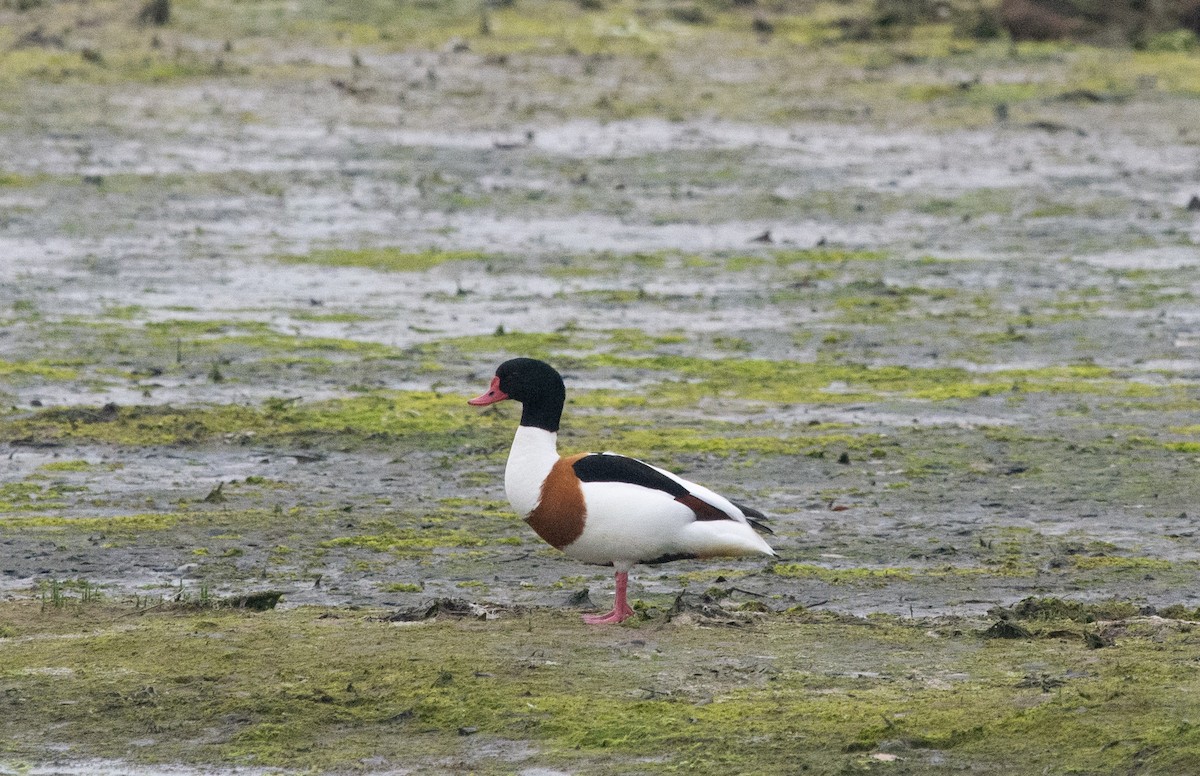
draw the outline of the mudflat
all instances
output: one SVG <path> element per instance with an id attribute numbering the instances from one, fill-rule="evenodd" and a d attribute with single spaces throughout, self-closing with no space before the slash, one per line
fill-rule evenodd
<path id="1" fill-rule="evenodd" d="M 1200 767 L 1194 621 L 1200 618 L 1200 212 L 1200 54 L 1179 36 L 1144 49 L 968 40 L 935 22 L 886 39 L 846 39 L 843 22 L 869 5 L 814 3 L 802 10 L 534 2 L 506 6 L 173 2 L 166 25 L 139 16 L 138 2 L 0 6 L 0 666 L 0 773 L 848 773 L 1182 773 Z M 506 506 L 501 478 L 517 408 L 468 408 L 501 360 L 522 354 L 552 361 L 569 383 L 562 451 L 617 450 L 669 468 L 768 513 L 780 559 L 684 562 L 633 571 L 638 616 L 615 628 L 584 627 L 577 612 L 611 596 L 610 570 L 578 564 L 544 545 Z"/>

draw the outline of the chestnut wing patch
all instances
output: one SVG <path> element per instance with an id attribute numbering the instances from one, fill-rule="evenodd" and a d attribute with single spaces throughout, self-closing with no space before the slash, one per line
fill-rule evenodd
<path id="1" fill-rule="evenodd" d="M 620 482 L 665 492 L 693 510 L 697 520 L 731 520 L 735 518 L 691 493 L 680 483 L 639 460 L 620 455 L 606 454 L 588 454 L 573 463 L 573 468 L 581 482 Z"/>

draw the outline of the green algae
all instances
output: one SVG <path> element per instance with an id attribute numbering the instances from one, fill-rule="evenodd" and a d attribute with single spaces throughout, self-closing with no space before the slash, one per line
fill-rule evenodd
<path id="1" fill-rule="evenodd" d="M 898 395 L 938 402 L 1019 392 L 1056 393 L 1122 397 L 1151 397 L 1164 395 L 1162 387 L 1125 379 L 1113 369 L 1091 365 L 1054 366 L 1000 370 L 976 374 L 956 367 L 928 368 L 897 366 L 861 366 L 779 360 L 741 359 L 668 355 L 630 356 L 630 350 L 676 344 L 676 337 L 638 342 L 633 348 L 625 333 L 559 331 L 545 333 L 499 332 L 493 337 L 455 337 L 426 347 L 427 354 L 450 349 L 462 354 L 529 355 L 571 365 L 616 368 L 663 374 L 666 379 L 643 389 L 652 404 L 694 402 L 713 396 L 788 403 L 858 402 Z M 578 349 L 600 349 L 601 353 L 579 356 Z M 602 392 L 593 392 L 593 398 L 602 398 Z"/>
<path id="2" fill-rule="evenodd" d="M 146 309 L 140 305 L 123 305 L 121 306 L 106 306 L 101 314 L 101 317 L 125 321 L 131 321 L 146 314 Z"/>
<path id="3" fill-rule="evenodd" d="M 652 334 L 638 329 L 612 329 L 605 332 L 610 344 L 628 351 L 652 351 L 667 346 L 686 344 L 690 339 L 690 335 L 682 331 L 676 331 Z"/>
<path id="4" fill-rule="evenodd" d="M 550 360 L 562 365 L 611 368 L 661 375 L 661 381 L 639 389 L 639 396 L 630 396 L 625 403 L 646 400 L 653 404 L 691 402 L 714 396 L 783 403 L 859 402 L 899 395 L 933 402 L 1021 392 L 1134 397 L 1155 397 L 1165 393 L 1161 387 L 1122 378 L 1115 370 L 1088 364 L 1000 370 L 976 374 L 960 368 L 922 368 L 902 366 L 873 366 L 739 358 L 707 358 L 679 355 L 631 355 L 635 350 L 660 348 L 677 343 L 676 335 L 631 341 L 624 329 L 609 333 L 566 330 L 547 333 L 497 332 L 495 336 L 456 337 L 421 347 L 426 354 L 453 352 L 465 355 L 526 355 Z M 577 403 L 619 406 L 621 393 L 592 391 L 589 398 L 576 397 Z M 846 306 L 856 310 L 861 301 L 865 309 L 883 314 L 906 306 L 876 306 L 851 297 Z M 743 339 L 732 343 L 732 349 L 743 349 Z"/>
<path id="5" fill-rule="evenodd" d="M 508 331 L 501 328 L 490 335 L 472 335 L 443 339 L 431 344 L 419 346 L 419 351 L 428 356 L 440 355 L 448 351 L 464 354 L 497 356 L 503 354 L 510 357 L 518 355 L 537 358 L 548 359 L 565 350 L 578 346 L 583 336 L 577 333 L 561 331 L 543 333 Z"/>
<path id="6" fill-rule="evenodd" d="M 579 354 L 595 351 L 613 351 L 622 353 L 643 352 L 655 353 L 664 348 L 689 343 L 693 338 L 681 332 L 648 333 L 640 330 L 621 328 L 605 330 L 585 330 L 569 325 L 552 332 L 511 331 L 500 327 L 491 335 L 471 335 L 445 338 L 417 346 L 416 351 L 424 355 L 444 360 L 452 355 L 454 359 L 490 357 L 502 358 L 520 355 L 554 361 L 560 365 L 589 366 L 591 362 L 588 356 Z M 598 292 L 610 301 L 609 292 Z M 639 297 L 639 292 L 630 292 L 635 298 Z"/>
<path id="7" fill-rule="evenodd" d="M 46 81 L 51 83 L 74 82 L 105 84 L 128 82 L 160 83 L 174 80 L 233 75 L 245 73 L 246 69 L 239 66 L 229 67 L 222 59 L 197 52 L 176 51 L 175 57 L 157 52 L 139 41 L 134 50 L 122 51 L 112 47 L 103 56 L 90 49 L 75 52 L 30 48 L 4 51 L 0 58 L 0 70 L 6 83 L 18 83 L 30 80 Z"/>
<path id="8" fill-rule="evenodd" d="M 655 428 L 628 427 L 618 419 L 602 415 L 588 417 L 576 415 L 572 419 L 572 437 L 581 436 L 588 438 L 600 435 L 606 444 L 627 454 L 637 456 L 688 454 L 692 455 L 737 456 L 821 456 L 830 451 L 871 450 L 884 443 L 882 435 L 870 433 L 815 433 L 810 429 L 799 430 L 764 424 L 726 423 L 709 422 L 699 429 L 659 426 Z"/>
<path id="9" fill-rule="evenodd" d="M 218 357 L 221 352 L 237 348 L 245 358 L 244 351 L 287 354 L 298 361 L 303 360 L 301 355 L 307 351 L 350 354 L 367 359 L 399 357 L 399 350 L 378 343 L 344 338 L 308 337 L 279 332 L 269 324 L 258 321 L 188 320 L 171 320 L 144 324 L 143 329 L 147 336 L 147 347 L 158 349 L 175 349 L 189 358 Z"/>
<path id="10" fill-rule="evenodd" d="M 44 486 L 35 482 L 11 482 L 0 485 L 0 514 L 16 512 L 40 512 L 56 510 L 64 506 L 63 496 L 66 486 L 58 485 Z"/>
<path id="11" fill-rule="evenodd" d="M 191 407 L 152 406 L 52 409 L 0 421 L 0 429 L 8 438 L 43 443 L 69 439 L 109 444 L 138 446 L 249 442 L 303 443 L 324 438 L 339 438 L 348 444 L 393 444 L 406 439 L 429 449 L 450 449 L 468 443 L 478 444 L 500 428 L 491 415 L 464 412 L 463 397 L 424 392 L 397 392 L 318 402 L 269 401 L 259 406 L 222 405 Z"/>
<path id="12" fill-rule="evenodd" d="M 900 366 L 862 366 L 751 359 L 707 359 L 676 356 L 641 358 L 602 354 L 586 358 L 589 363 L 666 372 L 687 381 L 670 381 L 650 388 L 651 394 L 668 395 L 675 401 L 715 395 L 736 396 L 746 400 L 768 400 L 776 402 L 851 402 L 894 394 L 929 400 L 961 399 L 1014 391 L 1093 394 L 1124 396 L 1153 396 L 1162 392 L 1153 386 L 1114 379 L 1111 370 L 1093 366 L 1000 370 L 979 377 L 959 368 L 919 368 Z"/>
<path id="13" fill-rule="evenodd" d="M 386 583 L 381 588 L 384 592 L 399 593 L 412 593 L 421 592 L 422 586 L 416 583 Z"/>
<path id="14" fill-rule="evenodd" d="M 27 757 L 48 728 L 79 757 L 120 756 L 151 764 L 241 762 L 258 766 L 324 770 L 365 757 L 416 768 L 468 752 L 481 742 L 526 742 L 525 763 L 594 774 L 635 766 L 639 772 L 725 773 L 752 763 L 756 773 L 792 773 L 798 761 L 819 774 L 862 770 L 880 746 L 929 774 L 970 768 L 1029 775 L 1064 766 L 1082 772 L 1105 772 L 1141 763 L 1156 769 L 1189 769 L 1200 756 L 1200 737 L 1179 726 L 1196 705 L 1195 643 L 1184 628 L 1127 620 L 1114 648 L 1088 651 L 1081 642 L 1051 637 L 1011 642 L 980 639 L 965 621 L 860 620 L 766 614 L 737 631 L 674 625 L 651 613 L 622 628 L 591 630 L 563 612 L 538 610 L 486 622 L 442 620 L 397 629 L 358 612 L 312 608 L 256 613 L 215 609 L 126 616 L 136 611 L 101 602 L 82 609 L 41 611 L 27 603 L 4 604 L 5 637 L 0 637 L 0 677 L 10 702 L 4 747 L 11 757 Z M 507 763 L 477 761 L 479 773 L 503 773 Z M 96 712 L 105 713 L 105 726 L 92 723 Z M 710 656 L 698 675 L 697 654 Z"/>
<path id="15" fill-rule="evenodd" d="M 490 539 L 480 536 L 477 529 L 432 530 L 427 528 L 415 529 L 399 529 L 377 534 L 362 534 L 349 537 L 340 537 L 322 542 L 320 547 L 353 547 L 397 554 L 424 553 L 437 548 L 468 548 L 492 545 L 519 545 L 523 541 L 517 537 L 502 537 Z"/>
<path id="16" fill-rule="evenodd" d="M 873 587 L 885 587 L 892 583 L 946 580 L 954 578 L 968 580 L 989 577 L 1025 577 L 1034 576 L 1036 572 L 1034 568 L 1013 563 L 997 566 L 934 565 L 922 567 L 831 567 L 808 563 L 776 563 L 770 569 L 771 573 L 785 578 L 818 580 L 831 585 L 863 585 Z"/>
<path id="17" fill-rule="evenodd" d="M 272 333 L 270 325 L 264 322 L 251 320 L 211 320 L 174 319 L 160 322 L 149 322 L 144 324 L 145 331 L 159 339 L 196 338 L 234 334 L 247 335 L 266 335 Z"/>
<path id="18" fill-rule="evenodd" d="M 854 261 L 877 262 L 889 258 L 889 254 L 883 251 L 869 250 L 852 250 L 840 248 L 813 248 L 811 249 L 796 249 L 775 251 L 771 254 L 778 266 L 789 267 L 795 264 L 804 264 L 841 263 Z"/>
<path id="19" fill-rule="evenodd" d="M 803 579 L 816 579 L 833 584 L 877 583 L 884 584 L 890 581 L 909 581 L 914 577 L 913 569 L 889 568 L 830 568 L 807 563 L 776 563 L 771 568 L 771 573 L 781 577 Z"/>
<path id="20" fill-rule="evenodd" d="M 697 256 L 680 253 L 676 251 L 636 251 L 628 253 L 603 252 L 570 254 L 554 258 L 545 268 L 547 274 L 552 277 L 561 278 L 581 278 L 608 275 L 615 275 L 632 270 L 661 270 L 667 267 L 703 259 Z M 634 294 L 633 299 L 642 298 L 636 295 L 645 293 L 635 290 L 627 292 Z M 626 293 L 626 291 L 613 289 L 611 293 Z M 595 208 L 596 204 L 589 204 L 589 210 Z M 580 295 L 587 295 L 588 291 L 580 291 Z"/>
<path id="21" fill-rule="evenodd" d="M 1161 558 L 1115 556 L 1106 555 L 1096 556 L 1078 555 L 1071 558 L 1072 565 L 1081 571 L 1094 570 L 1104 570 L 1138 572 L 1162 571 L 1174 568 L 1176 564 Z"/>
<path id="22" fill-rule="evenodd" d="M 76 380 L 88 387 L 110 385 L 115 381 L 134 381 L 145 391 L 153 392 L 158 386 L 154 378 L 160 375 L 192 377 L 201 368 L 213 382 L 252 382 L 282 372 L 335 375 L 348 382 L 357 379 L 369 380 L 373 374 L 405 362 L 404 352 L 396 348 L 371 341 L 331 337 L 307 337 L 279 331 L 263 321 L 239 320 L 172 320 L 143 323 L 113 319 L 90 321 L 73 317 L 45 324 L 39 333 L 46 343 L 41 352 L 55 353 L 58 357 L 34 362 L 11 362 L 9 371 L 27 381 L 35 379 Z M 351 363 L 353 371 L 338 368 Z"/>
<path id="23" fill-rule="evenodd" d="M 79 472 L 92 470 L 95 465 L 85 460 L 79 459 L 77 460 L 55 461 L 43 464 L 39 468 L 40 471 L 51 472 Z"/>
<path id="24" fill-rule="evenodd" d="M 12 188 L 33 186 L 38 182 L 38 178 L 34 176 L 0 170 L 0 187 L 12 187 Z"/>
<path id="25" fill-rule="evenodd" d="M 679 119 L 708 116 L 782 123 L 858 115 L 863 103 L 896 117 L 955 126 L 991 123 L 998 104 L 1033 111 L 1065 93 L 1098 93 L 1115 100 L 1147 92 L 1193 96 L 1200 81 L 1185 37 L 1155 37 L 1144 50 L 1123 52 L 1075 43 L 1020 43 L 974 40 L 953 24 L 917 24 L 896 37 L 854 33 L 875 29 L 873 5 L 862 0 L 765 9 L 698 1 L 656 5 L 617 0 L 587 6 L 559 0 L 482 8 L 476 3 L 300 3 L 285 7 L 249 3 L 231 5 L 201 0 L 177 0 L 168 26 L 149 29 L 137 23 L 140 5 L 129 0 L 103 0 L 86 31 L 76 29 L 75 19 L 52 3 L 36 3 L 11 17 L 0 68 L 8 83 L 63 82 L 111 84 L 206 79 L 327 77 L 331 71 L 370 77 L 370 56 L 397 52 L 467 50 L 480 57 L 485 68 L 504 74 L 516 59 L 558 64 L 539 77 L 515 82 L 540 98 L 514 101 L 510 114 L 531 119 L 546 113 L 614 119 L 651 115 Z M 682 88 L 690 73 L 705 74 L 718 59 L 744 63 L 764 75 L 755 79 L 702 77 L 701 88 Z M 314 46 L 342 51 L 346 66 L 317 65 L 303 56 L 264 57 L 263 50 L 305 51 Z M 466 101 L 488 92 L 487 83 L 441 85 L 435 80 L 409 88 L 439 90 L 453 100 Z M 634 66 L 643 77 L 638 89 L 603 77 Z M 982 72 L 1004 76 L 964 79 L 946 74 Z M 1038 77 L 1014 77 L 1006 71 L 1021 72 L 1038 67 Z M 195 41 L 229 41 L 227 46 L 198 46 Z M 794 72 L 814 72 L 811 79 L 787 79 Z"/>
<path id="26" fill-rule="evenodd" d="M 90 517 L 55 515 L 51 516 L 0 516 L 0 528 L 24 531 L 37 530 L 47 533 L 71 534 L 80 531 L 101 531 L 127 538 L 140 535 L 148 531 L 166 531 L 181 521 L 195 519 L 195 517 L 179 513 L 146 513 L 142 514 L 113 515 L 102 517 Z M 61 503 L 55 509 L 61 508 Z"/>
<path id="27" fill-rule="evenodd" d="M 283 261 L 293 263 L 303 263 L 342 267 L 359 267 L 388 272 L 423 272 L 448 262 L 469 261 L 483 261 L 492 257 L 478 251 L 444 250 L 431 249 L 421 252 L 412 252 L 394 248 L 382 248 L 346 249 L 329 249 L 316 251 L 305 255 L 290 255 L 279 258 Z"/>
<path id="28" fill-rule="evenodd" d="M 879 294 L 868 296 L 842 296 L 835 301 L 835 306 L 839 313 L 838 319 L 849 323 L 877 323 L 884 322 L 912 308 L 911 295 L 900 290 L 886 289 Z"/>
<path id="29" fill-rule="evenodd" d="M 1131 66 L 1126 77 L 1141 78 L 1152 78 L 1156 89 L 1168 93 L 1193 96 L 1200 95 L 1200 69 L 1197 65 L 1195 56 L 1187 51 L 1133 51 L 1129 56 Z"/>
<path id="30" fill-rule="evenodd" d="M 289 316 L 296 320 L 317 323 L 357 323 L 378 320 L 375 316 L 352 312 L 314 312 L 310 310 L 297 310 Z"/>
<path id="31" fill-rule="evenodd" d="M 79 374 L 77 369 L 54 362 L 16 362 L 0 360 L 0 378 L 39 378 L 49 380 L 69 380 L 76 379 Z"/>

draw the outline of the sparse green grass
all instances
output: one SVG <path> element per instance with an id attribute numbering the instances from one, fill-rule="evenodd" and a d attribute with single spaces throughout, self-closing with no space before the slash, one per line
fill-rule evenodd
<path id="1" fill-rule="evenodd" d="M 661 610 L 650 610 L 624 627 L 590 630 L 569 613 L 542 610 L 485 622 L 444 620 L 398 629 L 354 611 L 304 608 L 255 614 L 216 609 L 127 616 L 135 610 L 99 603 L 80 609 L 6 603 L 3 610 L 6 632 L 22 636 L 0 640 L 0 676 L 15 698 L 6 721 L 9 756 L 28 757 L 49 728 L 80 757 L 131 757 L 144 762 L 252 762 L 261 767 L 327 769 L 368 756 L 413 768 L 469 754 L 478 743 L 497 739 L 531 743 L 532 761 L 592 774 L 632 767 L 651 773 L 724 773 L 753 761 L 757 773 L 787 773 L 802 761 L 818 774 L 868 769 L 881 749 L 928 773 L 951 773 L 966 766 L 1027 775 L 1064 767 L 1081 772 L 1109 772 L 1136 767 L 1183 773 L 1200 764 L 1200 741 L 1178 721 L 1197 714 L 1196 646 L 1186 625 L 1131 619 L 1108 627 L 1117 646 L 1089 651 L 1083 637 L 1086 626 L 1067 618 L 1035 625 L 1035 639 L 982 639 L 987 622 L 868 620 L 815 614 L 753 615 L 733 640 L 727 630 L 667 623 Z M 106 725 L 97 727 L 78 698 L 104 698 Z M 696 677 L 695 655 L 720 649 L 719 667 Z M 131 751 L 129 741 L 146 737 L 146 726 L 173 731 Z M 480 761 L 479 772 L 500 773 L 502 766 Z"/>
<path id="2" fill-rule="evenodd" d="M 39 585 L 39 596 L 43 613 L 47 608 L 62 609 L 69 606 L 82 607 L 100 602 L 103 596 L 101 589 L 88 580 L 81 578 L 74 580 L 60 580 L 55 577 Z"/>

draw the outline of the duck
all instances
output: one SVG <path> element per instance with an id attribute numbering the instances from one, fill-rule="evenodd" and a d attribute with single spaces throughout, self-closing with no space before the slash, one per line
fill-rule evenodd
<path id="1" fill-rule="evenodd" d="M 610 613 L 583 616 L 588 624 L 616 624 L 634 615 L 627 599 L 629 573 L 634 565 L 731 556 L 775 556 L 775 552 L 760 534 L 771 534 L 764 513 L 733 501 L 705 487 L 635 458 L 611 452 L 559 455 L 557 440 L 567 392 L 562 375 L 545 361 L 522 357 L 504 361 L 496 370 L 487 390 L 467 403 L 478 408 L 509 400 L 522 404 L 521 417 L 505 467 L 504 486 L 509 503 L 542 540 L 580 562 L 614 567 L 616 592 Z"/>

